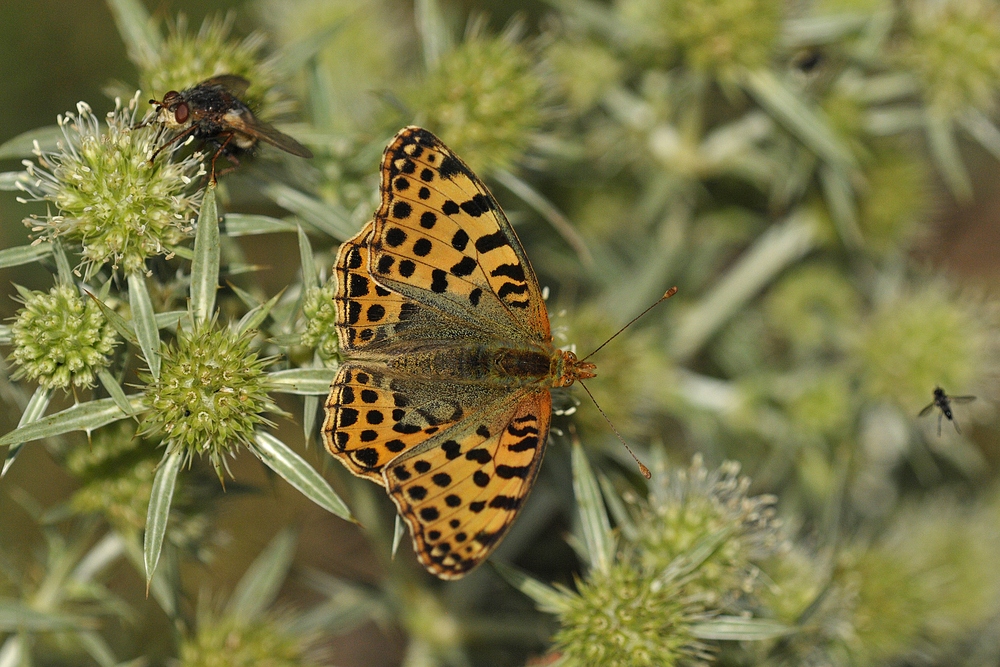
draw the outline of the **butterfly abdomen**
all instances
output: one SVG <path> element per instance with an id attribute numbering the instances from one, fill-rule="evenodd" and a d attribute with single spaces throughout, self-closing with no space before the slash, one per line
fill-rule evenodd
<path id="1" fill-rule="evenodd" d="M 465 345 L 449 345 L 445 346 L 431 345 L 400 354 L 388 360 L 389 367 L 397 373 L 418 377 L 481 383 L 490 382 L 506 385 L 521 386 L 539 383 L 549 377 L 553 361 L 552 357 L 543 350 L 470 343 Z"/>

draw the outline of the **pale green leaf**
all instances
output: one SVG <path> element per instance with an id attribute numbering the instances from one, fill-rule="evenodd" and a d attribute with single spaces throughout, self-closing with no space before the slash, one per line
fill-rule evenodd
<path id="1" fill-rule="evenodd" d="M 568 610 L 571 600 L 569 596 L 537 580 L 513 566 L 506 565 L 497 561 L 491 560 L 490 565 L 510 584 L 533 600 L 540 611 L 555 614 L 562 613 Z"/>
<path id="2" fill-rule="evenodd" d="M 53 390 L 39 386 L 32 395 L 19 421 L 19 429 L 40 419 L 47 409 L 51 401 Z M 0 474 L 0 479 L 6 474 L 15 461 L 23 446 L 23 441 L 9 447 Z"/>
<path id="3" fill-rule="evenodd" d="M 325 395 L 330 391 L 330 387 L 337 373 L 336 369 L 319 368 L 300 368 L 274 372 L 267 375 L 269 385 L 274 392 L 280 393 Z"/>
<path id="4" fill-rule="evenodd" d="M 144 276 L 140 273 L 128 273 L 129 301 L 132 313 L 132 325 L 150 372 L 154 379 L 158 379 L 161 361 L 159 331 L 155 317 L 155 312 L 147 288 Z"/>
<path id="5" fill-rule="evenodd" d="M 718 616 L 708 621 L 692 625 L 689 630 L 693 636 L 705 640 L 734 641 L 755 641 L 773 639 L 779 637 L 791 635 L 796 633 L 795 628 L 774 620 L 747 618 L 732 616 Z"/>
<path id="6" fill-rule="evenodd" d="M 357 233 L 357 225 L 352 222 L 348 213 L 340 206 L 323 202 L 281 183 L 271 183 L 263 187 L 263 192 L 277 204 L 297 215 L 320 231 L 338 240 L 343 241 Z"/>
<path id="7" fill-rule="evenodd" d="M 110 397 L 79 404 L 20 427 L 0 437 L 0 446 L 4 446 L 31 441 L 79 430 L 90 431 L 128 416 Z M 128 397 L 134 412 L 143 408 L 144 395 L 133 395 Z"/>
<path id="8" fill-rule="evenodd" d="M 124 414 L 129 415 L 133 414 L 132 406 L 122 387 L 105 367 L 98 372 L 98 377 L 103 387 L 107 390 L 111 397 Z"/>
<path id="9" fill-rule="evenodd" d="M 57 125 L 51 125 L 27 131 L 12 138 L 0 145 L 0 160 L 21 159 L 34 157 L 34 145 L 36 141 L 43 152 L 51 152 L 56 150 L 59 142 L 65 139 L 63 130 Z"/>
<path id="10" fill-rule="evenodd" d="M 615 537 L 611 530 L 609 519 L 601 497 L 601 493 L 584 451 L 579 442 L 574 442 L 572 449 L 573 488 L 578 508 L 584 545 L 591 569 L 601 573 L 608 573 L 615 555 Z"/>
<path id="11" fill-rule="evenodd" d="M 221 228 L 222 232 L 231 237 L 250 235 L 289 232 L 295 232 L 298 225 L 279 219 L 263 215 L 227 213 L 224 218 Z"/>
<path id="12" fill-rule="evenodd" d="M 317 471 L 284 443 L 269 433 L 257 432 L 255 438 L 255 446 L 251 449 L 264 463 L 305 496 L 328 511 L 348 521 L 354 521 L 347 506 Z"/>
<path id="13" fill-rule="evenodd" d="M 178 448 L 174 450 L 167 450 L 158 466 L 155 474 L 147 512 L 146 526 L 143 544 L 143 560 L 145 569 L 147 593 L 158 563 L 168 523 L 171 504 L 178 474 L 185 458 L 183 449 Z"/>
<path id="14" fill-rule="evenodd" d="M 281 587 L 286 578 L 295 554 L 297 538 L 294 530 L 285 528 L 276 535 L 265 549 L 260 553 L 247 570 L 237 585 L 226 606 L 226 613 L 243 622 L 248 622 L 257 618 L 274 602 Z"/>
<path id="15" fill-rule="evenodd" d="M 18 246 L 0 250 L 0 268 L 8 268 L 36 262 L 52 253 L 54 247 L 49 243 L 41 242 L 27 246 Z"/>
<path id="16" fill-rule="evenodd" d="M 300 226 L 297 231 L 303 288 L 320 287 L 319 274 L 316 265 L 311 245 L 307 236 Z"/>
<path id="17" fill-rule="evenodd" d="M 216 293 L 219 279 L 220 255 L 220 241 L 215 187 L 210 185 L 204 197 L 199 215 L 195 237 L 194 257 L 192 261 L 190 294 L 191 308 L 195 321 L 203 323 L 210 319 L 215 308 Z"/>
<path id="18" fill-rule="evenodd" d="M 158 32 L 144 4 L 139 0 L 107 0 L 110 9 L 121 37 L 126 46 L 129 58 L 140 68 L 151 68 L 158 64 L 162 38 Z"/>

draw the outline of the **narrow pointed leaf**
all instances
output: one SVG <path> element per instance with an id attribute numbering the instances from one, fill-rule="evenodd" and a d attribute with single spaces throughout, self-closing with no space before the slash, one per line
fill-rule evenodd
<path id="1" fill-rule="evenodd" d="M 36 262 L 52 253 L 52 244 L 43 242 L 36 245 L 20 246 L 0 250 L 0 268 L 7 268 L 19 266 Z"/>
<path id="2" fill-rule="evenodd" d="M 264 187 L 263 192 L 277 204 L 297 215 L 320 231 L 329 235 L 338 240 L 342 241 L 356 234 L 358 226 L 351 221 L 349 213 L 340 206 L 329 204 L 309 196 L 284 184 L 273 183 Z"/>
<path id="3" fill-rule="evenodd" d="M 53 390 L 39 386 L 29 400 L 19 421 L 18 429 L 37 421 L 42 418 L 51 401 Z M 11 446 L 6 455 L 0 475 L 0 479 L 6 474 L 15 461 L 23 446 L 23 441 Z"/>
<path id="4" fill-rule="evenodd" d="M 394 560 L 406 534 L 406 527 L 401 517 L 397 514 L 395 518 L 391 551 L 391 559 Z"/>
<path id="5" fill-rule="evenodd" d="M 601 498 L 601 493 L 584 451 L 579 442 L 574 442 L 572 450 L 573 487 L 579 512 L 582 534 L 590 568 L 604 574 L 609 571 L 614 558 L 615 540 L 606 511 Z"/>
<path id="6" fill-rule="evenodd" d="M 984 114 L 977 110 L 971 110 L 959 118 L 960 124 L 972 137 L 996 159 L 1000 161 L 1000 129 Z"/>
<path id="7" fill-rule="evenodd" d="M 347 506 L 317 471 L 284 443 L 269 433 L 257 432 L 252 450 L 261 460 L 279 475 L 308 498 L 328 511 L 348 521 L 354 521 Z"/>
<path id="8" fill-rule="evenodd" d="M 57 239 L 52 244 L 53 248 L 53 252 L 56 262 L 59 282 L 64 285 L 74 285 L 74 278 L 72 269 L 62 243 Z"/>
<path id="9" fill-rule="evenodd" d="M 168 311 L 157 313 L 155 317 L 157 327 L 161 330 L 176 327 L 181 319 L 189 315 L 189 311 L 178 310 L 173 311 Z"/>
<path id="10" fill-rule="evenodd" d="M 562 613 L 568 609 L 570 600 L 567 595 L 535 579 L 529 575 L 516 568 L 490 559 L 489 564 L 510 584 L 533 600 L 536 604 L 539 610 L 549 613 Z"/>
<path id="11" fill-rule="evenodd" d="M 220 241 L 215 187 L 209 186 L 204 197 L 198 219 L 194 248 L 194 257 L 192 261 L 190 294 L 192 311 L 196 322 L 207 322 L 211 317 L 215 307 L 216 293 L 219 280 L 220 252 Z"/>
<path id="12" fill-rule="evenodd" d="M 79 404 L 20 427 L 0 437 L 0 447 L 54 436 L 78 430 L 90 431 L 128 416 L 110 397 Z M 144 395 L 130 395 L 129 401 L 134 412 L 143 408 Z"/>
<path id="13" fill-rule="evenodd" d="M 816 246 L 818 239 L 818 226 L 813 214 L 805 210 L 795 212 L 784 221 L 773 226 L 758 238 L 728 270 L 699 302 L 685 312 L 675 330 L 671 350 L 677 359 L 686 359 L 696 354 L 713 335 L 754 296 L 790 265 L 800 259 Z"/>
<path id="14" fill-rule="evenodd" d="M 855 196 L 846 174 L 839 170 L 827 164 L 822 164 L 819 169 L 820 183 L 833 220 L 842 242 L 847 248 L 858 249 L 862 247 L 864 242 L 858 222 Z"/>
<path id="15" fill-rule="evenodd" d="M 221 229 L 228 237 L 285 232 L 296 232 L 297 225 L 280 219 L 262 215 L 244 214 L 236 214 L 230 213 L 225 215 Z"/>
<path id="16" fill-rule="evenodd" d="M 259 554 L 238 583 L 226 606 L 226 612 L 240 621 L 248 622 L 261 615 L 274 601 L 287 576 L 295 553 L 297 538 L 295 531 L 287 528 L 277 534 L 268 546 Z"/>
<path id="17" fill-rule="evenodd" d="M 270 314 L 272 310 L 279 300 L 284 290 L 281 291 L 265 303 L 254 308 L 242 317 L 237 327 L 238 333 L 242 333 L 251 329 L 257 329 Z"/>
<path id="18" fill-rule="evenodd" d="M 118 661 L 110 647 L 100 634 L 94 631 L 86 630 L 74 632 L 74 637 L 88 655 L 101 667 L 117 667 Z"/>
<path id="19" fill-rule="evenodd" d="M 144 276 L 140 273 L 130 273 L 128 276 L 129 298 L 132 314 L 132 326 L 135 332 L 140 347 L 150 372 L 154 379 L 158 379 L 159 375 L 161 358 L 159 348 L 160 343 L 159 332 L 155 317 L 155 312 L 147 288 Z"/>
<path id="20" fill-rule="evenodd" d="M 268 381 L 273 391 L 280 393 L 326 395 L 337 373 L 336 369 L 299 368 L 268 373 Z"/>
<path id="21" fill-rule="evenodd" d="M 954 196 L 961 201 L 969 201 L 972 196 L 972 187 L 970 178 L 962 160 L 959 148 L 954 133 L 954 129 L 950 120 L 928 111 L 925 116 L 925 127 L 930 153 L 943 178 Z"/>
<path id="22" fill-rule="evenodd" d="M 92 293 L 88 292 L 90 296 L 97 304 L 101 310 L 104 316 L 120 336 L 127 341 L 138 346 L 138 339 L 131 323 L 125 319 L 111 308 L 104 303 L 102 299 Z"/>
<path id="23" fill-rule="evenodd" d="M 144 68 L 149 68 L 156 64 L 159 58 L 158 53 L 162 39 L 160 35 L 156 30 L 148 12 L 140 0 L 108 0 L 108 4 L 121 37 L 126 46 L 129 58 L 137 65 Z M 166 91 L 155 91 L 161 94 Z"/>
<path id="24" fill-rule="evenodd" d="M 453 47 L 449 28 L 444 19 L 440 4 L 437 0 L 416 0 L 414 7 L 417 28 L 424 57 L 424 63 L 428 70 L 432 70 L 442 56 L 448 53 Z"/>
<path id="25" fill-rule="evenodd" d="M 307 236 L 300 226 L 297 230 L 303 288 L 320 287 L 318 272 L 316 266 L 312 248 Z"/>
<path id="26" fill-rule="evenodd" d="M 12 138 L 0 145 L 0 160 L 19 159 L 34 157 L 34 145 L 36 141 L 43 152 L 49 152 L 57 149 L 57 143 L 64 138 L 63 130 L 57 125 L 51 125 L 27 131 Z"/>
<path id="27" fill-rule="evenodd" d="M 699 639 L 710 640 L 735 641 L 744 641 L 765 640 L 795 634 L 797 629 L 774 620 L 747 618 L 732 616 L 719 616 L 709 621 L 695 624 L 690 629 L 691 634 Z"/>
<path id="28" fill-rule="evenodd" d="M 45 632 L 78 630 L 88 627 L 94 627 L 95 622 L 86 618 L 50 612 L 37 611 L 17 600 L 7 598 L 0 600 L 0 632 L 15 632 L 20 631 Z"/>
<path id="29" fill-rule="evenodd" d="M 155 473 L 148 507 L 143 546 L 143 559 L 146 577 L 147 593 L 160 556 L 167 527 L 172 499 L 179 471 L 184 461 L 184 452 L 180 449 L 166 451 Z"/>
<path id="30" fill-rule="evenodd" d="M 605 475 L 600 474 L 598 478 L 603 493 L 604 501 L 611 515 L 622 534 L 628 540 L 634 540 L 638 535 L 637 529 L 623 502 L 621 497 L 615 489 L 610 480 Z"/>
<path id="31" fill-rule="evenodd" d="M 575 252 L 583 266 L 588 267 L 593 266 L 593 257 L 583 239 L 572 224 L 558 208 L 530 185 L 510 172 L 503 170 L 498 170 L 492 176 L 518 197 L 546 220 Z"/>
<path id="32" fill-rule="evenodd" d="M 107 369 L 101 369 L 98 373 L 98 377 L 102 385 L 109 393 L 112 399 L 125 415 L 130 415 L 134 414 L 129 400 L 124 391 L 120 385 Z"/>
<path id="33" fill-rule="evenodd" d="M 809 107 L 769 70 L 754 70 L 745 72 L 745 80 L 749 92 L 760 104 L 805 145 L 827 162 L 846 171 L 857 167 L 856 160 L 847 145 L 842 142 L 822 115 L 820 110 Z"/>
<path id="34" fill-rule="evenodd" d="M 319 403 L 319 399 L 318 395 L 312 394 L 306 394 L 303 399 L 303 428 L 304 436 L 307 447 L 312 440 Z"/>

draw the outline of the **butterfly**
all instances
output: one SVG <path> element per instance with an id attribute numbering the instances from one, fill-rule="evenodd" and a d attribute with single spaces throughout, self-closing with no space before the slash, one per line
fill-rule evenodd
<path id="1" fill-rule="evenodd" d="M 490 191 L 462 160 L 429 131 L 413 126 L 402 129 L 385 149 L 381 167 L 381 203 L 373 219 L 340 247 L 336 262 L 336 328 L 344 357 L 326 402 L 322 433 L 326 449 L 354 474 L 384 486 L 410 531 L 417 557 L 427 570 L 443 579 L 459 579 L 490 556 L 513 523 L 531 489 L 543 458 L 552 414 L 551 389 L 595 376 L 596 366 L 553 346 L 547 310 L 535 274 L 515 233 Z"/>

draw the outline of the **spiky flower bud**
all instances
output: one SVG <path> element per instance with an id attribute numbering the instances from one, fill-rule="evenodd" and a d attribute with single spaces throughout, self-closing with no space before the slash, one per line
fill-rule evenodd
<path id="1" fill-rule="evenodd" d="M 979 0 L 949 0 L 939 1 L 923 0 L 912 4 L 910 18 L 910 37 L 901 50 L 899 57 L 905 67 L 914 71 L 922 84 L 925 98 L 933 111 L 946 116 L 952 116 L 970 107 L 989 113 L 994 109 L 1000 81 L 1000 12 L 994 2 Z"/>
<path id="2" fill-rule="evenodd" d="M 249 667 L 263 665 L 270 667 L 309 667 L 319 664 L 310 656 L 313 646 L 309 639 L 291 631 L 286 622 L 269 614 L 257 619 L 242 620 L 230 615 L 215 619 L 200 618 L 196 634 L 181 643 L 179 667 Z"/>
<path id="3" fill-rule="evenodd" d="M 532 58 L 524 46 L 517 42 L 514 29 L 496 37 L 487 37 L 474 34 L 453 51 L 443 56 L 421 84 L 414 90 L 412 104 L 420 113 L 424 123 L 432 130 L 476 171 L 482 173 L 507 168 L 523 154 L 542 124 L 544 81 L 532 65 Z"/>
<path id="4" fill-rule="evenodd" d="M 262 58 L 261 51 L 265 43 L 264 33 L 254 32 L 241 40 L 231 37 L 234 14 L 223 17 L 207 17 L 197 32 L 193 33 L 188 30 L 186 18 L 182 16 L 171 26 L 153 62 L 140 63 L 140 79 L 142 90 L 158 98 L 170 90 L 183 90 L 213 76 L 231 74 L 245 77 L 251 84 L 243 100 L 266 117 L 287 112 L 291 104 L 274 88 L 280 77 L 272 64 Z"/>
<path id="5" fill-rule="evenodd" d="M 727 461 L 719 469 L 710 472 L 697 454 L 688 470 L 678 469 L 668 474 L 658 465 L 651 482 L 649 500 L 639 508 L 637 520 L 637 556 L 645 571 L 663 571 L 679 556 L 707 537 L 727 530 L 730 534 L 693 574 L 685 585 L 686 594 L 698 596 L 709 607 L 722 608 L 741 595 L 753 592 L 757 584 L 755 563 L 770 556 L 784 545 L 773 506 L 776 499 L 772 496 L 748 497 L 750 479 L 739 475 L 739 463 Z"/>
<path id="6" fill-rule="evenodd" d="M 125 108 L 116 103 L 116 111 L 107 115 L 107 127 L 103 129 L 88 105 L 82 102 L 77 105 L 77 114 L 70 113 L 57 119 L 64 135 L 56 151 L 50 153 L 35 149 L 37 163 L 24 161 L 30 180 L 17 185 L 30 196 L 19 201 L 43 201 L 51 204 L 59 213 L 43 216 L 32 216 L 24 221 L 39 239 L 61 238 L 81 245 L 87 276 L 107 262 L 128 272 L 143 271 L 147 257 L 169 254 L 171 247 L 188 236 L 201 199 L 201 191 L 190 192 L 194 178 L 205 172 L 195 155 L 179 161 L 170 161 L 163 155 L 153 162 L 149 162 L 160 141 L 158 130 L 154 126 L 135 127 L 138 93 Z"/>
<path id="7" fill-rule="evenodd" d="M 257 426 L 273 424 L 262 413 L 279 411 L 268 395 L 268 384 L 264 369 L 271 359 L 261 358 L 251 348 L 254 332 L 235 333 L 227 329 L 216 328 L 213 323 L 197 323 L 191 329 L 179 328 L 176 341 L 164 351 L 159 378 L 144 373 L 141 378 L 146 384 L 147 403 L 150 409 L 143 416 L 140 433 L 144 435 L 162 435 L 168 448 L 182 451 L 188 462 L 196 455 L 207 455 L 221 480 L 226 454 L 234 455 L 239 444 L 250 445 Z"/>
<path id="8" fill-rule="evenodd" d="M 88 387 L 93 386 L 96 373 L 109 365 L 112 351 L 117 342 L 115 331 L 93 300 L 82 298 L 74 286 L 57 285 L 46 293 L 18 288 L 24 305 L 17 313 L 11 329 L 14 349 L 9 359 L 19 366 L 11 379 L 28 378 L 47 388 Z"/>
<path id="9" fill-rule="evenodd" d="M 976 303 L 967 298 L 956 298 L 951 289 L 942 283 L 935 283 L 892 296 L 881 303 L 859 334 L 855 354 L 862 377 L 862 388 L 869 397 L 898 405 L 907 412 L 914 412 L 930 400 L 932 390 L 937 384 L 954 393 L 972 393 L 995 382 L 1000 373 L 1000 347 L 996 332 L 996 305 L 989 303 Z"/>
<path id="10" fill-rule="evenodd" d="M 150 454 L 156 453 L 150 446 L 142 446 L 143 441 L 135 437 L 135 422 L 125 420 L 98 430 L 89 447 L 73 447 L 67 453 L 66 468 L 80 479 L 83 486 L 72 495 L 70 506 L 75 512 L 100 514 L 120 532 L 136 534 L 145 528 L 148 503 L 151 492 L 156 461 Z"/>
<path id="11" fill-rule="evenodd" d="M 780 33 L 783 4 L 769 0 L 624 0 L 619 6 L 624 18 L 635 27 L 642 43 L 658 54 L 660 59 L 676 50 L 680 51 L 682 60 L 693 69 L 704 72 L 726 75 L 738 68 L 756 68 L 766 65 L 776 45 Z"/>
<path id="12" fill-rule="evenodd" d="M 602 667 L 646 667 L 674 665 L 697 661 L 707 654 L 708 648 L 691 634 L 692 625 L 707 618 L 701 606 L 688 598 L 681 582 L 669 576 L 645 572 L 629 564 L 618 562 L 613 565 L 608 573 L 591 572 L 586 581 L 577 582 L 577 595 L 568 596 L 567 609 L 560 614 L 560 629 L 554 637 L 555 650 L 562 656 L 562 664 L 575 667 L 598 665 Z"/>
<path id="13" fill-rule="evenodd" d="M 306 329 L 301 335 L 301 341 L 303 345 L 315 348 L 319 357 L 325 361 L 336 357 L 339 351 L 339 340 L 335 329 L 336 311 L 334 300 L 336 287 L 332 278 L 327 284 L 320 287 L 312 287 L 307 290 L 303 300 L 303 313 L 306 319 Z"/>

